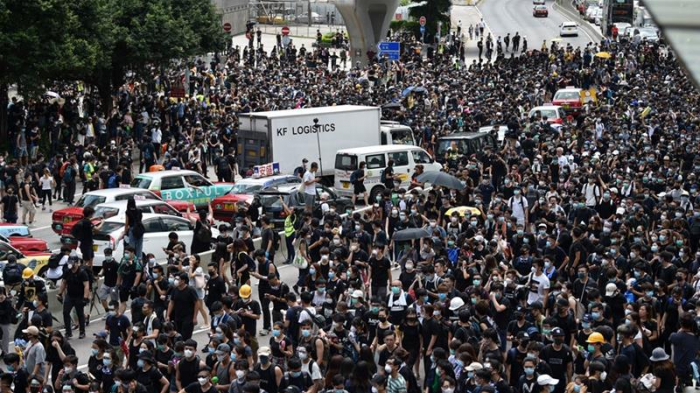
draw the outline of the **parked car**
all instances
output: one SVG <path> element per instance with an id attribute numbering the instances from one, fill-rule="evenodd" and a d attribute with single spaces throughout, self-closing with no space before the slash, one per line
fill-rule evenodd
<path id="1" fill-rule="evenodd" d="M 187 213 L 179 211 L 166 202 L 161 200 L 147 199 L 136 199 L 136 207 L 144 214 L 150 213 L 171 215 L 179 217 L 186 217 Z M 114 202 L 100 204 L 95 208 L 95 212 L 93 216 L 93 224 L 99 223 L 99 219 L 107 219 L 116 216 L 125 216 L 128 201 L 122 200 Z M 77 241 L 71 234 L 72 227 L 80 221 L 78 220 L 67 223 L 64 223 L 63 229 L 60 240 L 62 244 L 74 249 L 77 248 Z M 190 214 L 190 216 L 198 219 L 199 215 L 194 209 Z"/>
<path id="2" fill-rule="evenodd" d="M 194 229 L 190 223 L 189 219 L 166 214 L 159 214 L 147 213 L 143 215 L 142 220 L 145 230 L 143 242 L 143 250 L 144 254 L 153 253 L 156 259 L 160 261 L 167 259 L 167 255 L 163 250 L 169 243 L 168 235 L 172 232 L 177 233 L 178 237 L 187 247 L 188 252 L 193 238 Z M 124 241 L 117 241 L 124 228 L 125 216 L 115 216 L 105 220 L 100 231 L 93 235 L 93 250 L 95 254 L 93 261 L 93 267 L 101 267 L 104 260 L 104 251 L 107 247 L 112 249 L 114 258 L 119 260 L 123 257 L 124 249 Z M 216 228 L 211 227 L 212 237 L 216 238 L 220 233 Z"/>
<path id="3" fill-rule="evenodd" d="M 566 114 L 567 113 L 579 114 L 582 109 L 584 104 L 590 101 L 594 103 L 597 101 L 595 94 L 595 90 L 586 90 L 571 86 L 557 90 L 552 99 L 552 105 L 559 106 L 563 108 Z"/>
<path id="4" fill-rule="evenodd" d="M 35 238 L 32 235 L 29 228 L 25 225 L 20 225 L 9 223 L 0 223 L 0 240 L 7 242 L 20 251 L 27 253 L 28 252 L 44 252 L 48 251 L 47 241 L 43 239 Z"/>
<path id="5" fill-rule="evenodd" d="M 533 5 L 543 5 L 545 4 L 545 0 L 533 0 Z"/>
<path id="6" fill-rule="evenodd" d="M 598 26 L 600 26 L 602 22 L 603 14 L 603 9 L 601 8 L 599 8 L 596 12 L 594 16 L 594 23 Z"/>
<path id="7" fill-rule="evenodd" d="M 576 22 L 571 21 L 567 21 L 562 23 L 559 27 L 560 27 L 560 35 L 561 37 L 568 36 L 578 36 L 579 32 L 578 25 Z"/>
<path id="8" fill-rule="evenodd" d="M 590 5 L 587 9 L 585 15 L 585 19 L 590 22 L 594 22 L 596 14 L 600 8 L 602 12 L 602 8 L 597 5 Z"/>
<path id="9" fill-rule="evenodd" d="M 311 12 L 311 23 L 314 24 L 321 24 L 325 23 L 324 17 L 315 12 Z M 302 13 L 295 18 L 295 21 L 299 23 L 309 23 L 309 20 L 308 13 Z"/>
<path id="10" fill-rule="evenodd" d="M 480 132 L 463 132 L 445 135 L 438 138 L 436 153 L 436 160 L 439 162 L 447 162 L 449 157 L 448 155 L 454 148 L 460 156 L 468 157 L 474 154 L 480 154 L 486 147 L 497 148 L 497 137 L 490 133 Z"/>
<path id="11" fill-rule="evenodd" d="M 216 198 L 211 202 L 214 219 L 221 221 L 229 222 L 232 218 L 236 211 L 238 203 L 251 203 L 256 193 L 263 189 L 280 184 L 293 183 L 300 183 L 302 179 L 297 176 L 291 175 L 276 175 L 272 176 L 259 178 L 246 178 L 236 182 L 235 184 L 227 194 Z"/>
<path id="12" fill-rule="evenodd" d="M 259 192 L 260 202 L 262 206 L 263 214 L 269 218 L 276 229 L 283 229 L 286 215 L 280 197 L 289 208 L 300 212 L 305 209 L 305 197 L 302 192 L 299 192 L 299 183 L 290 183 L 264 189 Z M 316 194 L 315 205 L 313 209 L 313 216 L 317 218 L 322 218 L 322 210 L 321 197 L 325 192 L 328 196 L 328 203 L 335 205 L 336 210 L 340 213 L 344 213 L 346 209 L 354 207 L 350 198 L 339 196 L 335 190 L 317 183 L 315 186 L 316 190 Z"/>
<path id="13" fill-rule="evenodd" d="M 536 17 L 547 17 L 548 15 L 548 10 L 546 6 L 547 5 L 538 5 L 534 7 L 533 8 L 533 16 Z"/>
<path id="14" fill-rule="evenodd" d="M 557 124 L 561 125 L 566 118 L 566 114 L 562 107 L 554 105 L 545 105 L 532 108 L 528 115 L 531 119 L 538 111 L 542 117 L 547 117 L 547 122 L 551 124 Z"/>
<path id="15" fill-rule="evenodd" d="M 132 188 L 149 190 L 157 195 L 163 200 L 169 203 L 173 201 L 181 201 L 194 204 L 197 209 L 206 209 L 211 201 L 217 197 L 227 194 L 233 187 L 235 183 L 213 183 L 197 172 L 189 170 L 167 170 L 163 171 L 143 173 L 135 176 L 131 183 Z"/>
<path id="16" fill-rule="evenodd" d="M 91 191 L 82 195 L 75 205 L 54 211 L 52 215 L 52 223 L 51 228 L 56 234 L 61 235 L 65 224 L 79 220 L 83 218 L 83 208 L 90 206 L 94 208 L 98 205 L 102 203 L 125 200 L 133 196 L 140 196 L 146 199 L 161 200 L 158 196 L 152 192 L 136 188 L 114 188 L 112 189 L 107 189 Z"/>
<path id="17" fill-rule="evenodd" d="M 285 21 L 283 16 L 277 15 L 262 15 L 257 17 L 257 22 L 263 24 L 284 24 Z"/>
<path id="18" fill-rule="evenodd" d="M 659 40 L 659 30 L 653 27 L 641 27 L 636 29 L 642 41 L 653 42 L 658 42 Z"/>
<path id="19" fill-rule="evenodd" d="M 15 255 L 17 262 L 31 268 L 36 276 L 43 277 L 47 269 L 48 260 L 51 254 L 50 252 L 29 252 L 25 253 L 17 249 L 7 242 L 0 240 L 0 272 L 3 270 L 9 255 Z"/>
<path id="20" fill-rule="evenodd" d="M 490 126 L 484 126 L 479 128 L 476 132 L 483 133 L 488 133 L 496 136 L 497 141 L 500 143 L 504 141 L 509 129 L 507 125 L 494 125 Z"/>

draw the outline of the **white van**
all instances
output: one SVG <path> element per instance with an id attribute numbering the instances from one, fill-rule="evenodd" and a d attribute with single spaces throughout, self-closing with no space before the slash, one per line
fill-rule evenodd
<path id="1" fill-rule="evenodd" d="M 370 194 L 370 200 L 374 201 L 376 196 L 385 189 L 381 181 L 381 175 L 389 159 L 394 159 L 394 173 L 400 177 L 401 181 L 399 187 L 408 188 L 416 165 L 422 164 L 425 172 L 440 171 L 442 166 L 438 163 L 421 147 L 407 145 L 381 145 L 339 150 L 336 154 L 335 165 L 335 188 L 338 194 L 345 196 L 353 196 L 353 187 L 350 181 L 351 174 L 358 169 L 360 162 L 364 161 L 366 165 L 366 177 L 363 183 Z"/>

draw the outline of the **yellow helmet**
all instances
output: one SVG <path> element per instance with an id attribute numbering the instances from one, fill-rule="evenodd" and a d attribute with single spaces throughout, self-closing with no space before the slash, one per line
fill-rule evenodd
<path id="1" fill-rule="evenodd" d="M 605 343 L 605 340 L 602 334 L 597 332 L 593 332 L 595 333 L 590 334 L 587 340 L 587 343 L 598 343 L 602 344 Z"/>
<path id="2" fill-rule="evenodd" d="M 22 273 L 22 277 L 23 279 L 27 279 L 33 276 L 34 275 L 34 271 L 30 268 L 28 268 L 28 267 L 24 269 Z"/>
<path id="3" fill-rule="evenodd" d="M 244 285 L 240 287 L 239 292 L 239 296 L 242 298 L 248 298 L 251 296 L 252 290 L 250 286 L 248 285 Z"/>

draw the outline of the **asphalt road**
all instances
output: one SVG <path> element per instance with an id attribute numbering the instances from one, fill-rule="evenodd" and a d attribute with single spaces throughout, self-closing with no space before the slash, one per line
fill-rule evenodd
<path id="1" fill-rule="evenodd" d="M 545 39 L 549 48 L 552 39 L 559 38 L 559 25 L 563 22 L 572 20 L 554 9 L 554 0 L 546 0 L 545 4 L 549 10 L 549 16 L 536 18 L 532 16 L 533 5 L 532 0 L 483 0 L 478 7 L 495 38 L 499 36 L 505 37 L 508 32 L 512 36 L 517 32 L 527 38 L 529 49 L 540 48 Z M 562 44 L 570 43 L 574 47 L 585 47 L 587 43 L 594 41 L 584 30 L 580 28 L 578 37 L 562 37 Z"/>

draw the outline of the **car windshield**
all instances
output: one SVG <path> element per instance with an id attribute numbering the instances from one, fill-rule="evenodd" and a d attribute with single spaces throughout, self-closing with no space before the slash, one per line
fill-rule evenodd
<path id="1" fill-rule="evenodd" d="M 568 100 L 577 99 L 580 97 L 578 93 L 574 91 L 565 91 L 561 92 L 557 92 L 555 95 L 554 99 L 561 99 Z"/>
<path id="2" fill-rule="evenodd" d="M 119 229 L 124 227 L 124 223 L 116 222 L 104 222 L 99 232 L 99 233 L 104 234 L 109 234 Z"/>
<path id="3" fill-rule="evenodd" d="M 543 5 L 540 5 L 536 6 L 536 9 L 539 10 L 546 10 L 547 8 L 547 7 Z"/>
<path id="4" fill-rule="evenodd" d="M 414 145 L 413 135 L 411 130 L 391 130 L 392 140 L 392 144 L 397 145 Z"/>
<path id="5" fill-rule="evenodd" d="M 102 203 L 106 202 L 106 197 L 96 195 L 84 194 L 77 202 L 75 206 L 77 207 L 84 208 L 89 206 L 93 208 Z"/>
<path id="6" fill-rule="evenodd" d="M 106 219 L 115 216 L 119 213 L 119 209 L 114 207 L 98 206 L 95 210 L 94 216 L 92 217 L 99 218 L 104 218 Z"/>
<path id="7" fill-rule="evenodd" d="M 264 210 L 265 209 L 282 209 L 282 204 L 280 200 L 281 195 L 285 203 L 289 206 L 290 194 L 265 194 L 260 196 L 260 202 Z"/>
<path id="8" fill-rule="evenodd" d="M 146 177 L 135 177 L 132 181 L 130 185 L 134 188 L 148 189 L 149 188 L 151 183 L 151 179 Z"/>
<path id="9" fill-rule="evenodd" d="M 262 186 L 261 185 L 251 184 L 244 184 L 238 183 L 233 186 L 229 193 L 230 195 L 243 194 L 249 194 L 262 188 Z"/>

